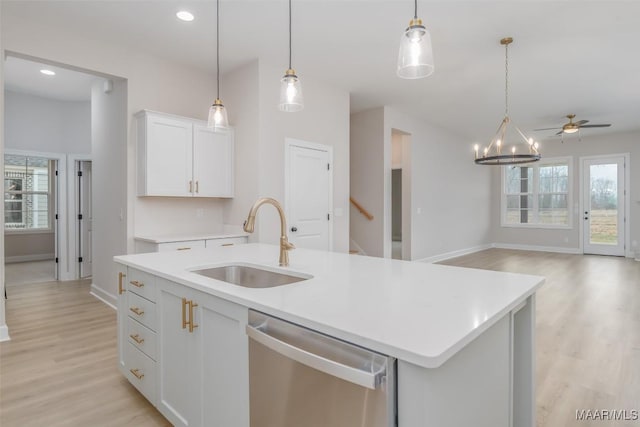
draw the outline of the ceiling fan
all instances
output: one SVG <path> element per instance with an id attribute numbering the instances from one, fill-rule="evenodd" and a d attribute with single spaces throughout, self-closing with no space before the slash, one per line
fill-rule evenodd
<path id="1" fill-rule="evenodd" d="M 572 122 L 576 115 L 570 114 L 566 116 L 569 120 L 569 122 L 565 124 L 560 128 L 557 127 L 551 128 L 535 129 L 534 131 L 554 130 L 561 129 L 554 135 L 560 135 L 564 133 L 570 134 L 577 132 L 582 128 L 593 128 L 608 127 L 612 124 L 596 124 L 586 125 L 590 120 L 580 120 L 576 122 Z"/>

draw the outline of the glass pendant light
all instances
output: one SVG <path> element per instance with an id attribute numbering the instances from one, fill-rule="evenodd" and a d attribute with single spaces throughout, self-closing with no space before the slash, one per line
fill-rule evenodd
<path id="1" fill-rule="evenodd" d="M 291 41 L 292 37 L 291 22 L 291 0 L 289 0 L 289 66 L 281 80 L 280 93 L 279 110 L 286 112 L 294 112 L 302 110 L 304 107 L 302 89 L 300 81 L 296 73 L 291 64 L 292 50 L 292 45 Z"/>
<path id="2" fill-rule="evenodd" d="M 410 21 L 409 25 L 401 37 L 397 68 L 397 75 L 402 78 L 409 79 L 416 79 L 426 77 L 432 74 L 434 70 L 434 64 L 431 40 L 430 34 L 417 16 L 417 0 L 414 0 L 414 18 Z"/>
<path id="3" fill-rule="evenodd" d="M 229 127 L 227 112 L 220 98 L 220 79 L 219 56 L 219 0 L 216 0 L 216 66 L 217 88 L 217 96 L 214 102 L 209 109 L 208 120 L 208 127 L 213 128 L 216 130 L 223 130 Z"/>

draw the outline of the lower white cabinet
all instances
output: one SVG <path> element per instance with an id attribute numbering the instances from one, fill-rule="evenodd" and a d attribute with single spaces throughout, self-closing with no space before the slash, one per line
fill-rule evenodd
<path id="1" fill-rule="evenodd" d="M 121 369 L 125 375 L 158 409 L 174 426 L 222 426 L 249 427 L 248 341 L 245 331 L 248 314 L 247 308 L 173 282 L 154 276 L 153 283 L 156 289 L 155 316 L 157 320 L 155 331 L 134 319 L 138 315 L 123 313 L 119 302 L 119 345 L 123 350 L 125 363 Z M 153 342 L 138 343 L 142 336 L 150 332 Z M 139 295 L 129 295 L 136 306 L 143 305 Z M 141 366 L 135 373 L 130 371 L 132 363 Z M 137 341 L 128 335 L 138 335 Z M 131 308 L 124 304 L 124 310 Z M 143 372 L 144 378 L 138 378 Z"/>

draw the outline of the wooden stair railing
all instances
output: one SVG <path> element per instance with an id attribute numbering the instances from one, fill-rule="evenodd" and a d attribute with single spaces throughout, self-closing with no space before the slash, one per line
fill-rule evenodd
<path id="1" fill-rule="evenodd" d="M 374 219 L 374 216 L 371 214 L 361 205 L 351 197 L 350 196 L 350 201 L 362 215 L 363 215 L 370 221 Z"/>

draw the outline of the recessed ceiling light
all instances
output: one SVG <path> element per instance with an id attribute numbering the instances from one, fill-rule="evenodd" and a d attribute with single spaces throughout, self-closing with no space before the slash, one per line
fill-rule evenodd
<path id="1" fill-rule="evenodd" d="M 179 19 L 184 21 L 189 22 L 194 20 L 194 15 L 191 13 L 187 11 L 180 11 L 176 13 L 176 15 Z"/>
<path id="2" fill-rule="evenodd" d="M 54 71 L 47 69 L 41 69 L 40 72 L 45 75 L 50 76 L 54 76 L 56 73 Z"/>

